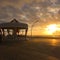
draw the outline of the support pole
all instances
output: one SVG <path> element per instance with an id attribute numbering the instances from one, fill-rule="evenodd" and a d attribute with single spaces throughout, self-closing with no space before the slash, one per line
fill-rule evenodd
<path id="1" fill-rule="evenodd" d="M 27 37 L 27 33 L 28 29 L 26 29 L 25 32 L 25 41 Z"/>

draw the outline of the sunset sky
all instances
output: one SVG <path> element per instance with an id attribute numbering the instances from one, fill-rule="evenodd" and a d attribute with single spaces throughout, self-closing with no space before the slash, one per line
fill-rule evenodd
<path id="1" fill-rule="evenodd" d="M 58 35 L 58 33 L 60 30 L 59 31 L 60 23 L 60 0 L 0 0 L 0 23 L 5 22 L 11 21 L 12 19 L 16 18 L 18 21 L 26 23 L 29 25 L 28 35 L 30 35 L 31 31 L 30 29 L 32 25 L 33 27 L 32 31 L 33 35 L 50 35 L 49 32 L 52 32 L 50 28 L 49 27 L 50 31 L 49 29 L 48 32 L 45 31 L 47 27 L 47 26 L 52 25 L 56 24 L 55 25 L 59 28 L 55 31 L 57 32 Z"/>

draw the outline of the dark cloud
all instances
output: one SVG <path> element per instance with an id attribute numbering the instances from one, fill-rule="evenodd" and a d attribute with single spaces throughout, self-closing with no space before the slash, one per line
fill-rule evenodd
<path id="1" fill-rule="evenodd" d="M 50 12 L 48 12 L 47 8 L 50 7 L 51 7 L 52 3 L 51 0 L 44 0 L 46 1 L 38 0 L 0 0 L 0 19 L 14 18 L 16 18 L 20 19 L 22 17 L 19 15 L 23 14 L 21 15 L 26 15 L 27 16 L 28 20 L 33 21 L 31 20 L 36 20 L 37 18 L 36 13 L 42 13 L 45 15 L 45 14 Z M 40 10 L 38 10 L 32 7 L 36 6 L 34 7 L 39 6 L 40 8 Z M 57 0 L 56 4 L 59 4 L 60 2 L 60 0 Z M 52 15 L 54 13 L 50 13 Z M 26 21 L 25 18 L 24 20 Z M 39 11 L 40 12 L 38 12 L 38 11 Z M 40 16 L 40 18 L 41 18 L 41 17 Z"/>
<path id="2" fill-rule="evenodd" d="M 0 0 L 0 2 L 10 2 L 15 3 L 16 1 L 16 3 L 20 1 L 23 1 L 21 0 Z"/>
<path id="3" fill-rule="evenodd" d="M 58 1 L 55 3 L 60 5 L 60 0 L 56 0 Z"/>
<path id="4" fill-rule="evenodd" d="M 13 6 L 4 6 L 6 7 L 1 7 L 0 10 L 0 19 L 6 19 L 12 17 L 12 18 L 17 17 L 19 17 L 17 16 L 21 13 L 20 12 L 19 8 L 17 8 Z"/>
<path id="5" fill-rule="evenodd" d="M 18 14 L 20 12 L 19 8 L 17 8 L 13 6 L 9 6 L 11 5 L 4 7 L 1 8 L 2 10 L 10 13 L 14 13 Z"/>
<path id="6" fill-rule="evenodd" d="M 51 6 L 52 4 L 50 0 L 45 0 L 47 1 L 40 2 L 40 6 L 42 7 L 46 7 L 44 8 Z"/>
<path id="7" fill-rule="evenodd" d="M 20 6 L 24 5 L 24 3 L 30 3 L 32 1 L 30 0 L 1 0 L 0 2 L 0 6 L 4 6 L 11 5 L 17 7 L 22 7 Z"/>
<path id="8" fill-rule="evenodd" d="M 5 19 L 9 17 L 9 15 L 7 14 L 1 14 L 0 17 L 0 19 Z"/>

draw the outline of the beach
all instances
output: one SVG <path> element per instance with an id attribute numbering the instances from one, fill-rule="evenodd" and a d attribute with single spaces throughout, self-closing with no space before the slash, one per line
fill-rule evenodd
<path id="1" fill-rule="evenodd" d="M 2 42 L 0 45 L 0 60 L 60 60 L 60 39 L 51 39 L 37 38 L 33 39 L 35 38 L 31 39 L 27 39 L 26 41 L 22 41 L 12 42 L 13 41 L 9 42 Z"/>

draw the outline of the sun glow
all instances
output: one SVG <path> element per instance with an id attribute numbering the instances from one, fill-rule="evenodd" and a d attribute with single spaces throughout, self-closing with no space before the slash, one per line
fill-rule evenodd
<path id="1" fill-rule="evenodd" d="M 45 33 L 50 35 L 54 35 L 52 34 L 57 31 L 57 25 L 55 24 L 50 24 L 52 25 L 48 25 L 46 28 L 46 32 Z"/>

